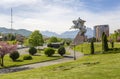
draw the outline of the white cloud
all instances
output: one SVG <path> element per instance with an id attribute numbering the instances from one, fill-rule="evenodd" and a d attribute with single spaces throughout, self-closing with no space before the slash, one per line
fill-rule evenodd
<path id="1" fill-rule="evenodd" d="M 10 17 L 6 15 L 0 14 L 0 25 L 1 27 L 5 27 L 10 28 L 9 25 L 10 27 Z"/>
<path id="2" fill-rule="evenodd" d="M 0 6 L 4 8 L 17 7 L 22 5 L 26 5 L 33 4 L 37 3 L 37 1 L 42 1 L 40 0 L 0 0 Z"/>
<path id="3" fill-rule="evenodd" d="M 86 21 L 85 25 L 88 27 L 92 27 L 99 24 L 109 24 L 110 26 L 110 31 L 112 32 L 117 29 L 120 28 L 120 14 L 120 9 L 117 9 L 113 11 L 106 12 L 106 11 L 102 13 L 97 13 L 89 11 L 85 8 L 84 2 L 77 2 L 80 0 L 51 0 L 52 2 L 48 2 L 49 0 L 1 0 L 0 5 L 1 6 L 4 8 L 10 8 L 11 6 L 16 7 L 17 7 L 21 8 L 19 12 L 15 12 L 18 10 L 13 10 L 14 14 L 13 18 L 14 22 L 13 27 L 16 29 L 28 29 L 34 31 L 32 30 L 38 29 L 41 31 L 45 30 L 49 30 L 54 32 L 61 33 L 69 29 L 72 25 L 72 20 L 77 19 L 79 16 L 82 19 L 86 20 Z M 0 26 L 3 26 L 10 27 L 10 16 L 4 14 L 4 16 L 0 11 Z M 22 7 L 22 5 L 26 5 L 26 7 Z"/>

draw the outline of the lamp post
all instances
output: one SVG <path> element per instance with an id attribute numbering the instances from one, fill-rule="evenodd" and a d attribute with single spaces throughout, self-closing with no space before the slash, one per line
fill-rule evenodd
<path id="1" fill-rule="evenodd" d="M 74 52 L 74 60 L 76 60 L 75 46 L 79 44 L 80 43 L 85 41 L 84 38 L 85 38 L 84 34 L 85 34 L 87 30 L 85 25 L 83 24 L 87 21 L 85 21 L 81 19 L 80 20 L 80 16 L 77 20 L 74 20 L 72 21 L 74 25 L 72 26 L 71 27 L 71 28 L 76 29 L 80 30 L 79 31 L 73 42 Z M 82 49 L 83 49 L 83 48 L 82 47 Z"/>
<path id="2" fill-rule="evenodd" d="M 76 60 L 76 56 L 75 47 L 76 45 L 74 43 L 74 60 Z"/>

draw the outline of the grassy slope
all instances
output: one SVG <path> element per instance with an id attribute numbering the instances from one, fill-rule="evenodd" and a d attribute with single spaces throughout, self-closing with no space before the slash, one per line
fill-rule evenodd
<path id="1" fill-rule="evenodd" d="M 101 54 L 91 55 L 87 55 L 84 57 L 80 59 L 73 62 L 71 62 L 60 64 L 44 67 L 36 69 L 29 70 L 13 73 L 6 74 L 2 75 L 1 73 L 0 78 L 1 79 L 16 79 L 14 78 L 21 79 L 120 79 L 120 52 L 114 53 L 115 52 L 108 54 Z M 116 44 L 117 47 L 120 47 L 119 44 Z"/>
<path id="2" fill-rule="evenodd" d="M 24 71 L 13 73 L 8 74 L 0 75 L 0 79 L 16 79 L 14 78 L 21 79 L 119 79 L 120 77 L 120 53 L 115 53 L 117 54 L 104 54 L 94 55 L 86 56 L 76 61 L 72 62 L 65 63 L 51 66 L 39 68 L 40 69 L 35 69 Z"/>

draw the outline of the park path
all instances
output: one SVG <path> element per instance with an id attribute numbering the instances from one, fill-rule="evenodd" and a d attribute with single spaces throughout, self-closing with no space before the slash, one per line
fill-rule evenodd
<path id="1" fill-rule="evenodd" d="M 43 66 L 47 66 L 51 65 L 58 64 L 66 62 L 73 61 L 74 60 L 73 56 L 74 58 L 74 52 L 71 48 L 67 47 L 66 50 L 71 53 L 70 55 L 66 55 L 64 58 L 55 60 L 49 61 L 38 63 L 27 65 L 15 67 L 6 68 L 0 69 L 0 74 L 4 74 L 7 73 L 20 71 L 25 70 L 36 68 L 43 67 Z M 76 54 L 76 59 L 80 58 L 85 55 L 83 55 L 83 54 L 79 52 L 75 52 Z M 25 53 L 23 51 L 23 49 L 18 50 L 23 52 L 21 53 Z"/>

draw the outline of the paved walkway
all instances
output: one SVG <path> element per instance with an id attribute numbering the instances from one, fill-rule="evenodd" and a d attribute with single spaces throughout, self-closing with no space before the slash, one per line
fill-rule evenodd
<path id="1" fill-rule="evenodd" d="M 29 48 L 21 48 L 23 49 L 18 49 L 18 51 L 21 55 L 24 54 L 30 54 L 28 52 Z"/>
<path id="2" fill-rule="evenodd" d="M 68 55 L 61 59 L 55 60 L 44 62 L 33 64 L 21 66 L 16 67 L 12 67 L 8 68 L 0 69 L 0 74 L 4 74 L 7 73 L 20 71 L 29 69 L 38 68 L 40 67 L 52 65 L 62 63 L 72 61 L 74 60 L 73 55 L 74 57 L 74 51 L 72 49 L 68 48 L 65 49 L 72 54 Z M 77 59 L 83 56 L 83 54 L 82 53 L 76 52 L 76 59 Z"/>

